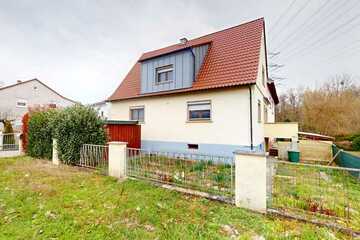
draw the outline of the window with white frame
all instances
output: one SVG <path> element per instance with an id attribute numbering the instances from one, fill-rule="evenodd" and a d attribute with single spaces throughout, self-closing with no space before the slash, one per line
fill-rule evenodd
<path id="1" fill-rule="evenodd" d="M 262 116 L 260 115 L 262 115 L 261 102 L 262 101 L 258 100 L 258 123 L 261 123 L 262 120 Z"/>
<path id="2" fill-rule="evenodd" d="M 265 68 L 263 65 L 262 70 L 262 83 L 265 88 L 266 83 Z"/>
<path id="3" fill-rule="evenodd" d="M 267 123 L 268 121 L 268 108 L 267 104 L 264 104 L 264 123 Z"/>
<path id="4" fill-rule="evenodd" d="M 160 84 L 168 82 L 173 81 L 174 75 L 174 71 L 172 63 L 171 65 L 164 66 L 156 68 L 156 84 Z"/>
<path id="5" fill-rule="evenodd" d="M 22 108 L 26 108 L 27 106 L 27 101 L 23 99 L 18 99 L 16 103 L 16 106 Z"/>
<path id="6" fill-rule="evenodd" d="M 207 100 L 205 101 L 195 101 L 189 102 L 187 103 L 188 111 L 188 121 L 207 120 L 211 120 L 211 101 Z"/>
<path id="7" fill-rule="evenodd" d="M 130 120 L 136 120 L 134 121 L 144 122 L 144 106 L 138 106 L 136 107 L 130 107 Z"/>

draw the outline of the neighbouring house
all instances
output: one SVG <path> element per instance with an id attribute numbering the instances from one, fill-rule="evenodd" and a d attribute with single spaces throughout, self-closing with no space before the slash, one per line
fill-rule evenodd
<path id="1" fill-rule="evenodd" d="M 76 103 L 76 102 L 63 96 L 36 78 L 31 80 L 23 81 L 17 81 L 17 83 L 0 88 L 0 117 L 7 118 L 14 121 L 14 129 L 20 129 L 22 124 L 21 120 L 23 115 L 27 112 L 29 108 L 34 107 L 42 107 L 46 106 L 51 107 L 65 107 L 70 106 Z M 1 131 L 2 126 L 0 126 Z"/>
<path id="2" fill-rule="evenodd" d="M 140 57 L 115 91 L 108 99 L 110 103 L 109 120 L 138 120 L 141 124 L 141 148 L 149 150 L 162 151 L 191 152 L 222 155 L 232 155 L 234 150 L 263 151 L 265 142 L 264 133 L 264 123 L 275 121 L 275 109 L 278 99 L 274 82 L 268 78 L 265 27 L 264 18 L 256 20 L 190 40 L 183 38 L 180 43 L 145 53 Z"/>
<path id="3" fill-rule="evenodd" d="M 109 107 L 110 104 L 108 102 L 104 101 L 99 101 L 101 102 L 97 102 L 90 105 L 91 107 L 97 111 L 99 116 L 103 119 L 108 119 Z"/>

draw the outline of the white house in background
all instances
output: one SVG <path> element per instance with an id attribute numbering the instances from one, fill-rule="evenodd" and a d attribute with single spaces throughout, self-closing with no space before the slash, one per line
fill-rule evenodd
<path id="1" fill-rule="evenodd" d="M 264 122 L 275 122 L 275 109 L 278 99 L 274 82 L 268 79 L 266 45 L 264 23 L 264 19 L 258 19 L 253 21 L 190 40 L 183 38 L 180 43 L 143 54 L 135 64 L 120 85 L 108 99 L 111 103 L 109 115 L 110 120 L 138 120 L 142 125 L 142 148 L 151 150 L 184 152 L 188 151 L 209 154 L 231 155 L 236 150 L 263 151 L 265 142 L 264 133 Z"/>
<path id="2" fill-rule="evenodd" d="M 110 104 L 108 102 L 104 101 L 99 101 L 101 102 L 94 103 L 90 105 L 93 108 L 97 111 L 99 116 L 104 119 L 108 119 L 109 109 Z"/>
<path id="3" fill-rule="evenodd" d="M 17 83 L 0 88 L 0 117 L 5 115 L 14 120 L 14 128 L 18 129 L 22 126 L 21 120 L 23 115 L 27 112 L 29 107 L 45 106 L 54 107 L 65 107 L 70 106 L 76 103 L 76 102 L 65 97 L 61 95 L 57 92 L 36 78 L 31 80 L 23 81 L 17 81 Z M 0 130 L 2 127 L 0 125 Z"/>

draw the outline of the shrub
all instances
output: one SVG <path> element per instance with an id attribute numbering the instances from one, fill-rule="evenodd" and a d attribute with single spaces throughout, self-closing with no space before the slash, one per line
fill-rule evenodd
<path id="1" fill-rule="evenodd" d="M 59 158 L 65 163 L 74 165 L 78 163 L 80 159 L 80 149 L 83 144 L 97 144 L 102 145 L 106 143 L 106 134 L 103 120 L 98 116 L 96 111 L 90 107 L 80 105 L 76 105 L 65 109 L 60 112 L 51 124 L 54 128 L 54 136 L 58 141 L 58 148 Z"/>
<path id="2" fill-rule="evenodd" d="M 352 142 L 352 146 L 353 150 L 358 151 L 360 151 L 360 136 L 359 136 L 355 138 L 354 139 Z"/>
<path id="3" fill-rule="evenodd" d="M 28 131 L 28 143 L 26 151 L 30 156 L 35 157 L 50 159 L 52 155 L 52 143 L 53 131 L 51 123 L 55 118 L 58 113 L 56 110 L 48 110 L 42 111 L 32 112 L 29 122 Z"/>

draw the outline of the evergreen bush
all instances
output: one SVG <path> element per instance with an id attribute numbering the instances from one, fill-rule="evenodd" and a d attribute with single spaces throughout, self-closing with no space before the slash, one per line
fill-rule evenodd
<path id="1" fill-rule="evenodd" d="M 26 149 L 26 153 L 31 156 L 41 158 L 51 159 L 52 155 L 52 145 L 53 129 L 51 123 L 58 113 L 59 112 L 53 109 L 42 111 L 32 112 L 29 120 L 28 133 L 28 144 Z"/>
<path id="2" fill-rule="evenodd" d="M 355 138 L 354 138 L 352 142 L 352 146 L 353 150 L 358 151 L 360 151 L 360 136 L 359 136 Z"/>
<path id="3" fill-rule="evenodd" d="M 54 128 L 53 135 L 58 141 L 58 148 L 59 158 L 66 164 L 76 165 L 80 159 L 80 150 L 83 144 L 95 144 L 104 145 L 106 142 L 106 134 L 103 120 L 98 116 L 96 111 L 93 108 L 81 105 L 74 105 L 74 106 L 66 108 L 58 114 L 51 124 Z"/>

